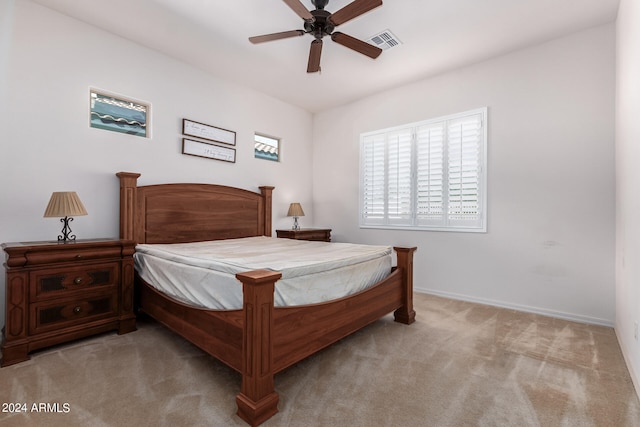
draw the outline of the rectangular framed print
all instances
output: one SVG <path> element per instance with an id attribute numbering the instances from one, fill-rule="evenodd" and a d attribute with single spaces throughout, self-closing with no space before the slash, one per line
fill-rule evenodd
<path id="1" fill-rule="evenodd" d="M 183 119 L 183 135 L 195 137 L 200 139 L 204 139 L 220 143 L 231 145 L 236 145 L 236 134 L 235 132 L 209 125 L 186 119 Z"/>
<path id="2" fill-rule="evenodd" d="M 150 119 L 150 104 L 91 88 L 90 93 L 90 127 L 148 138 L 150 138 L 149 117 Z"/>
<path id="3" fill-rule="evenodd" d="M 235 163 L 236 157 L 236 151 L 234 148 L 226 147 L 199 141 L 183 138 L 182 153 L 185 154 L 200 157 Z"/>

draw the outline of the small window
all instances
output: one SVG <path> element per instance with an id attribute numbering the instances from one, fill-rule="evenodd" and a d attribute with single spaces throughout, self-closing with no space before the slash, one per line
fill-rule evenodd
<path id="1" fill-rule="evenodd" d="M 398 228 L 428 230 L 485 232 L 487 220 L 486 203 L 486 185 L 487 109 L 483 108 L 454 115 L 367 133 L 361 135 L 360 196 L 360 226 L 364 228 Z"/>
<path id="2" fill-rule="evenodd" d="M 256 158 L 274 161 L 279 161 L 279 146 L 280 140 L 276 138 L 266 136 L 258 134 L 254 134 L 254 157 Z"/>

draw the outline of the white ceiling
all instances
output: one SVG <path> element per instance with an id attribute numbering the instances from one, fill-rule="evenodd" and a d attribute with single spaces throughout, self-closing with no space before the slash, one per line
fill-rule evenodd
<path id="1" fill-rule="evenodd" d="M 616 19 L 619 0 L 385 0 L 382 6 L 340 26 L 337 30 L 363 40 L 386 29 L 394 33 L 403 44 L 384 52 L 374 60 L 335 43 L 325 37 L 321 61 L 322 73 L 305 73 L 312 36 L 308 35 L 253 45 L 247 37 L 289 30 L 302 29 L 303 21 L 282 0 L 108 0 L 32 0 L 40 4 L 191 64 L 221 78 L 248 86 L 313 112 L 344 104 L 372 93 L 398 86 L 580 30 L 610 22 Z M 352 0 L 330 0 L 325 10 L 334 13 Z M 311 0 L 302 0 L 304 5 L 313 10 Z"/>

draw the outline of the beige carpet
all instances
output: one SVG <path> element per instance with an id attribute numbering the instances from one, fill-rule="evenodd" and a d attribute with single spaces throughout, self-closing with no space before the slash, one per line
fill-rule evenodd
<path id="1" fill-rule="evenodd" d="M 414 297 L 418 320 L 411 326 L 396 324 L 389 316 L 275 377 L 276 390 L 280 393 L 280 412 L 263 426 L 368 426 L 640 426 L 640 405 L 612 329 L 418 294 Z M 107 334 L 35 353 L 30 361 L 0 369 L 0 403 L 26 403 L 30 412 L 33 403 L 58 403 L 60 412 L 0 413 L 0 424 L 7 426 L 245 426 L 235 414 L 235 398 L 240 386 L 240 376 L 156 323 L 143 320 L 138 331 L 125 335 Z"/>

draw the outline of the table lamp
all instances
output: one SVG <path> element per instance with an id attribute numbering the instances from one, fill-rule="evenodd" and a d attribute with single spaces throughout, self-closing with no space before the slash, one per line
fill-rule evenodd
<path id="1" fill-rule="evenodd" d="M 291 203 L 288 212 L 287 216 L 291 216 L 294 217 L 294 224 L 292 228 L 292 230 L 300 230 L 300 228 L 298 224 L 298 217 L 303 216 L 305 215 L 301 205 L 300 203 Z"/>
<path id="2" fill-rule="evenodd" d="M 58 236 L 58 241 L 61 242 L 76 241 L 76 236 L 71 234 L 71 230 L 68 223 L 73 220 L 72 216 L 88 215 L 76 192 L 53 192 L 43 217 L 64 217 L 59 220 L 64 224 L 62 231 L 62 234 Z"/>

